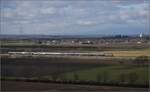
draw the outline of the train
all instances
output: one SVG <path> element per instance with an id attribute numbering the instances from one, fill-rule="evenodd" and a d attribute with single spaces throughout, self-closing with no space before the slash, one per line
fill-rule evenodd
<path id="1" fill-rule="evenodd" d="M 9 55 L 62 55 L 75 56 L 113 56 L 113 54 L 112 53 L 100 52 L 99 53 L 95 52 L 96 53 L 92 52 L 88 52 L 90 53 L 84 52 L 8 52 Z"/>

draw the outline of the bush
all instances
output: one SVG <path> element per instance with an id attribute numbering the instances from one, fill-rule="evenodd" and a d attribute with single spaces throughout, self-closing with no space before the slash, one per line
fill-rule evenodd
<path id="1" fill-rule="evenodd" d="M 74 73 L 73 76 L 75 81 L 79 80 L 79 77 L 77 73 Z"/>
<path id="2" fill-rule="evenodd" d="M 96 77 L 98 83 L 99 82 L 102 80 L 102 77 L 100 73 L 98 73 Z"/>
<path id="3" fill-rule="evenodd" d="M 51 76 L 52 80 L 55 81 L 59 78 L 59 75 L 58 74 L 54 74 L 52 75 Z"/>
<path id="4" fill-rule="evenodd" d="M 103 82 L 106 83 L 108 81 L 109 77 L 109 73 L 106 71 L 104 71 L 103 74 Z"/>
<path id="5" fill-rule="evenodd" d="M 126 81 L 127 74 L 123 73 L 122 72 L 119 76 L 119 80 L 121 83 L 125 83 Z"/>
<path id="6" fill-rule="evenodd" d="M 134 84 L 135 82 L 136 80 L 137 82 L 138 76 L 135 72 L 132 72 L 128 74 L 128 77 L 130 84 Z"/>
<path id="7" fill-rule="evenodd" d="M 67 79 L 66 75 L 60 75 L 60 79 L 63 81 L 66 81 Z"/>
<path id="8" fill-rule="evenodd" d="M 134 61 L 135 61 L 137 65 L 143 65 L 147 62 L 150 61 L 148 57 L 149 56 L 138 56 L 140 57 L 136 57 Z"/>

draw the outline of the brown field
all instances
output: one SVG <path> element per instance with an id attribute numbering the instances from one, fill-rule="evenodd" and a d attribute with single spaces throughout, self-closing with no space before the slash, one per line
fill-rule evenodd
<path id="1" fill-rule="evenodd" d="M 150 56 L 150 49 L 146 50 L 140 50 L 126 51 L 105 51 L 103 52 L 108 52 L 113 54 L 114 56 L 119 57 L 131 57 L 144 56 Z"/>

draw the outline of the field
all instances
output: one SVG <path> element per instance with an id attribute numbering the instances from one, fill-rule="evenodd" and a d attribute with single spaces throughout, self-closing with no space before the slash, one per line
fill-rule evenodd
<path id="1" fill-rule="evenodd" d="M 116 51 L 105 51 L 103 52 L 107 52 L 111 53 L 116 57 L 131 57 L 144 56 L 150 56 L 150 49 L 148 48 L 149 49 L 137 50 L 132 50 L 120 51 L 122 50 L 118 51 L 120 50 Z"/>
<path id="2" fill-rule="evenodd" d="M 31 91 L 29 92 L 33 91 L 44 92 L 42 91 L 47 92 L 90 92 L 88 91 L 95 92 L 119 92 L 117 91 L 121 92 L 119 91 L 128 92 L 148 92 L 148 89 L 142 88 L 137 88 L 121 87 L 103 86 L 87 85 L 78 85 L 68 84 L 64 84 L 48 83 L 41 83 L 27 82 L 11 81 L 2 81 L 2 88 L 3 88 L 1 92 L 15 91 L 19 92 L 20 91 L 26 91 L 24 92 Z"/>
<path id="3" fill-rule="evenodd" d="M 148 49 L 150 52 L 149 45 L 150 44 L 143 44 L 145 43 L 141 44 L 121 44 L 115 43 L 117 44 L 105 45 L 107 44 L 103 45 L 102 44 L 98 45 L 97 44 L 89 45 L 85 44 L 81 45 L 60 45 L 62 44 L 51 45 L 31 44 L 33 45 L 29 44 L 26 44 L 26 42 L 23 44 L 15 44 L 9 45 L 9 43 L 7 44 L 2 44 L 0 50 L 1 48 L 1 52 L 6 53 L 9 51 L 32 51 L 30 52 L 39 51 L 49 52 L 52 51 L 60 51 L 58 52 L 65 51 L 73 51 L 71 52 L 79 51 L 77 52 L 84 51 L 88 52 L 91 51 L 100 51 L 98 52 L 104 51 L 134 51 L 139 50 L 137 51 L 141 50 L 140 51 L 144 50 L 142 53 L 146 54 L 144 51 L 145 51 Z M 113 52 L 116 53 L 118 56 L 117 52 Z M 129 53 L 133 54 L 131 52 Z M 141 52 L 137 52 L 139 53 Z"/>
<path id="4" fill-rule="evenodd" d="M 93 67 L 98 66 L 98 65 L 90 63 L 87 63 L 85 61 L 81 62 L 80 61 L 82 60 L 76 59 L 59 58 L 33 58 L 29 57 L 31 58 L 20 58 L 14 59 L 8 58 L 4 58 L 0 59 L 3 61 L 1 61 L 2 69 L 1 67 L 2 71 L 2 76 L 17 77 L 40 77 L 50 75 L 52 75 L 68 71 L 72 71 L 80 69 L 89 68 Z M 88 59 L 87 61 L 88 62 Z"/>
<path id="5" fill-rule="evenodd" d="M 67 73 L 65 74 L 68 79 L 73 80 L 74 80 L 75 74 L 78 76 L 78 80 L 90 80 L 94 81 L 107 82 L 113 83 L 118 82 L 129 83 L 130 81 L 129 76 L 127 76 L 131 73 L 135 73 L 136 75 L 137 76 L 133 78 L 137 78 L 134 83 L 137 84 L 146 84 L 146 81 L 147 83 L 149 79 L 148 74 L 148 65 L 142 66 L 138 66 L 122 65 L 109 65 L 107 66 L 97 67 L 95 68 L 83 70 L 75 71 L 76 72 Z"/>
<path id="6" fill-rule="evenodd" d="M 28 40 L 23 40 L 25 41 L 15 42 L 2 42 L 1 51 L 1 71 L 2 89 L 7 91 L 12 90 L 16 91 L 17 90 L 24 90 L 26 91 L 30 89 L 30 91 L 41 90 L 53 90 L 60 91 L 58 90 L 65 91 L 82 91 L 80 90 L 87 91 L 96 91 L 100 90 L 109 91 L 113 90 L 117 91 L 122 90 L 128 90 L 129 92 L 131 86 L 131 92 L 139 89 L 142 92 L 148 91 L 149 81 L 150 47 L 149 49 L 148 44 L 142 43 L 144 44 L 124 44 L 100 45 L 89 45 L 85 44 L 80 46 L 78 45 L 42 45 L 37 42 L 32 41 Z M 11 51 L 18 52 L 24 52 L 22 51 L 31 52 L 71 52 L 89 52 L 100 53 L 102 52 L 107 53 L 111 53 L 114 55 L 112 56 L 56 56 L 51 56 L 47 55 L 43 56 L 38 55 L 34 56 L 30 55 L 26 56 L 22 55 L 23 56 L 13 57 L 7 53 Z M 127 88 L 121 88 L 125 86 Z M 32 86 L 32 88 L 28 86 Z"/>
<path id="7" fill-rule="evenodd" d="M 17 90 L 26 90 L 24 91 L 31 90 L 29 91 L 36 90 L 52 90 L 54 89 L 59 92 L 59 90 L 64 91 L 68 90 L 71 91 L 75 90 L 80 91 L 78 90 L 89 91 L 99 90 L 110 91 L 114 90 L 118 91 L 121 90 L 125 91 L 142 90 L 141 92 L 147 92 L 148 88 L 125 88 L 112 86 L 107 86 L 107 84 L 111 85 L 126 84 L 131 86 L 131 87 L 135 85 L 138 86 L 142 85 L 147 85 L 147 84 L 149 80 L 148 73 L 148 65 L 136 65 L 134 60 L 126 59 L 127 60 L 115 59 L 89 59 L 83 58 L 85 59 L 75 58 L 59 58 L 61 57 L 55 58 L 57 57 L 41 58 L 42 57 L 36 58 L 31 57 L 25 58 L 8 58 L 2 57 L 1 68 L 1 78 L 4 79 L 5 77 L 6 81 L 2 81 L 2 90 L 8 90 L 6 91 L 12 90 L 16 91 Z M 96 86 L 81 85 L 65 84 L 56 84 L 49 82 L 51 83 L 41 83 L 43 82 L 37 83 L 32 82 L 16 81 L 7 81 L 9 79 L 17 79 L 20 78 L 30 78 L 42 80 L 40 79 L 58 81 L 84 81 L 88 83 L 87 81 L 94 83 L 95 82 L 100 84 L 102 85 Z M 33 87 L 31 89 L 29 85 Z M 124 76 L 126 77 L 122 77 L 122 75 Z"/>
<path id="8" fill-rule="evenodd" d="M 28 40 L 2 40 L 0 41 L 1 45 L 34 45 L 38 43 L 36 41 Z"/>
<path id="9" fill-rule="evenodd" d="M 56 80 L 70 80 L 92 81 L 98 81 L 104 83 L 123 83 L 132 84 L 146 85 L 149 79 L 148 76 L 148 69 L 149 65 L 146 64 L 142 65 L 136 65 L 135 61 L 133 60 L 128 59 L 124 60 L 120 59 L 89 59 L 69 58 L 55 58 L 57 57 L 44 58 L 38 57 L 40 58 L 33 58 L 30 57 L 26 58 L 2 58 L 2 63 L 1 61 L 2 68 L 1 66 L 2 73 L 2 77 L 11 78 L 15 77 L 35 78 L 40 78 Z M 130 73 L 135 79 L 132 83 L 132 79 L 130 79 Z M 122 79 L 121 75 L 125 75 L 126 77 Z M 105 77 L 106 79 L 103 78 Z"/>

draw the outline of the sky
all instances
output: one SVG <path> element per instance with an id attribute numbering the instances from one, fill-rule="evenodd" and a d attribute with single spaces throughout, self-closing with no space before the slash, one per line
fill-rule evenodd
<path id="1" fill-rule="evenodd" d="M 148 34 L 150 33 L 149 20 L 150 13 L 149 11 L 150 1 L 148 0 L 90 0 L 37 0 L 0 0 L 0 23 L 1 29 L 0 33 L 3 34 L 13 34 L 28 35 L 32 34 L 39 35 L 117 35 L 115 34 L 130 35 L 137 34 L 141 33 Z"/>

